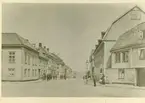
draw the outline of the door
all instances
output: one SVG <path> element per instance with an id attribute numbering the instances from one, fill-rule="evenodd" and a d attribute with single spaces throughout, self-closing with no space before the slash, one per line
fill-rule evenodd
<path id="1" fill-rule="evenodd" d="M 41 76 L 40 72 L 40 69 L 38 69 L 38 75 L 40 79 L 40 74 Z"/>
<path id="2" fill-rule="evenodd" d="M 145 76 L 145 68 L 137 68 L 137 86 L 145 86 L 145 78 L 144 80 Z"/>

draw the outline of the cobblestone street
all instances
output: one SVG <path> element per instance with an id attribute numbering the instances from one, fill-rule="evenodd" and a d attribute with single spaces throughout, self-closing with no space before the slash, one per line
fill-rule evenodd
<path id="1" fill-rule="evenodd" d="M 79 79 L 73 79 L 69 80 L 53 80 L 48 82 L 44 81 L 38 81 L 15 83 L 17 82 L 3 82 L 2 85 L 2 96 L 5 97 L 145 97 L 145 89 L 143 88 L 135 88 L 132 86 L 128 86 L 110 85 L 106 85 L 104 86 L 98 85 L 95 87 L 93 87 L 92 82 L 86 85 L 84 84 L 83 80 Z"/>

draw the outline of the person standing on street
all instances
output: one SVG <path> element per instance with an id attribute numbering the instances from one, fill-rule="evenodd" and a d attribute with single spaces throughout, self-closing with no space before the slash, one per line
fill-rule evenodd
<path id="1" fill-rule="evenodd" d="M 102 78 L 102 84 L 105 85 L 105 75 L 103 73 L 101 80 Z"/>
<path id="2" fill-rule="evenodd" d="M 92 75 L 94 86 L 95 88 L 96 86 L 96 76 L 94 71 L 94 67 L 92 67 Z"/>

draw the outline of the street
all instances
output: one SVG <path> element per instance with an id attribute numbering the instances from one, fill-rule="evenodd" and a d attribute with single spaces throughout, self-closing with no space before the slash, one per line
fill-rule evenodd
<path id="1" fill-rule="evenodd" d="M 2 82 L 2 96 L 5 97 L 144 97 L 145 95 L 145 89 L 144 89 L 126 88 L 110 86 L 104 86 L 98 85 L 95 87 L 92 86 L 94 85 L 90 82 L 89 84 L 84 84 L 84 81 L 80 79 L 71 79 L 67 80 L 53 80 L 46 82 L 48 81 L 40 81 L 22 82 Z"/>

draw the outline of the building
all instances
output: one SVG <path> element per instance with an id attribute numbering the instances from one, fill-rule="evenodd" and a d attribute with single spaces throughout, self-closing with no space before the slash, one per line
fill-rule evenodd
<path id="1" fill-rule="evenodd" d="M 145 79 L 144 81 L 145 75 L 145 22 L 139 24 L 131 29 L 120 36 L 116 43 L 111 50 L 112 57 L 111 58 L 112 63 L 112 68 L 107 69 L 106 74 L 108 76 L 108 80 L 112 82 L 110 83 L 124 83 L 131 84 L 139 86 L 145 86 Z"/>
<path id="2" fill-rule="evenodd" d="M 145 12 L 142 10 L 137 6 L 136 6 L 132 8 L 121 16 L 111 24 L 111 25 L 105 32 L 101 32 L 102 39 L 98 40 L 98 45 L 96 45 L 95 49 L 92 56 L 93 57 L 93 61 L 95 70 L 94 70 L 96 74 L 97 78 L 97 82 L 98 80 L 99 82 L 100 74 L 103 73 L 105 74 L 106 69 L 111 68 L 111 55 L 110 51 L 114 45 L 115 45 L 116 41 L 120 35 L 121 35 L 125 32 L 129 30 L 139 24 L 145 21 Z"/>
<path id="3" fill-rule="evenodd" d="M 33 45 L 26 39 L 25 39 L 19 35 L 15 33 L 2 33 L 2 80 L 5 81 L 20 81 L 31 80 L 35 80 L 39 79 L 38 66 L 38 60 L 39 54 L 37 50 L 34 45 Z"/>
<path id="4" fill-rule="evenodd" d="M 65 69 L 64 74 L 66 77 L 67 78 L 72 78 L 72 69 L 67 65 L 65 65 Z"/>
<path id="5" fill-rule="evenodd" d="M 39 67 L 38 71 L 40 78 L 43 77 L 43 74 L 48 74 L 48 60 L 47 56 L 46 47 L 44 46 L 43 48 L 42 43 L 39 43 L 39 46 L 37 50 L 38 50 L 39 54 Z"/>
<path id="6" fill-rule="evenodd" d="M 54 58 L 54 60 L 57 66 L 56 65 L 57 71 L 57 77 L 63 79 L 64 79 L 65 69 L 65 64 L 62 59 L 58 56 L 56 54 L 52 53 L 52 54 Z"/>

